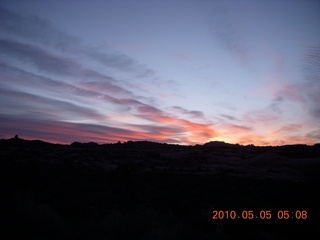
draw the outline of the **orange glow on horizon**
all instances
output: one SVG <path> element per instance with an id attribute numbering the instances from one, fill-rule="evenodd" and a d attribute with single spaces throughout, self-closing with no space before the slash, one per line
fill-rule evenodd
<path id="1" fill-rule="evenodd" d="M 294 135 L 295 131 L 298 133 L 303 130 L 305 131 L 310 129 L 304 129 L 302 125 L 296 125 L 290 124 L 279 129 L 270 127 L 263 133 L 258 133 L 256 129 L 235 125 L 220 126 L 215 128 L 211 125 L 202 124 L 189 121 L 175 117 L 161 116 L 150 116 L 150 119 L 157 124 L 145 125 L 137 125 L 110 126 L 82 123 L 62 122 L 43 120 L 21 119 L 4 119 L 7 131 L 1 135 L 10 138 L 17 134 L 22 138 L 29 139 L 38 139 L 55 143 L 69 144 L 73 142 L 96 142 L 100 144 L 107 143 L 114 143 L 120 141 L 124 142 L 129 140 L 136 141 L 145 141 L 145 140 L 157 142 L 176 143 L 187 145 L 203 144 L 212 141 L 223 141 L 228 143 L 245 145 L 252 144 L 256 146 L 265 146 L 270 145 L 274 146 L 292 144 L 307 144 L 312 145 L 317 142 L 305 136 L 299 137 L 299 134 Z M 15 132 L 8 130 L 13 128 Z"/>

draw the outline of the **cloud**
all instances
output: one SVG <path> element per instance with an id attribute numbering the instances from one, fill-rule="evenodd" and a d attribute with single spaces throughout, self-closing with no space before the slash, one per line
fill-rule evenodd
<path id="1" fill-rule="evenodd" d="M 174 106 L 170 108 L 173 110 L 173 111 L 187 115 L 190 117 L 197 118 L 203 118 L 204 116 L 203 112 L 199 111 L 192 110 L 188 110 L 184 108 L 178 106 Z"/>
<path id="2" fill-rule="evenodd" d="M 184 129 L 178 126 L 161 126 L 142 124 L 127 124 L 126 126 L 130 129 L 135 129 L 139 131 L 139 132 L 143 132 L 148 134 L 151 136 L 157 137 L 158 140 L 156 141 L 163 141 L 163 139 L 174 139 L 174 136 L 176 136 L 184 133 Z M 174 141 L 178 141 L 177 139 Z"/>
<path id="3" fill-rule="evenodd" d="M 102 48 L 83 45 L 81 39 L 70 35 L 58 29 L 50 22 L 42 18 L 32 15 L 20 14 L 0 7 L 0 31 L 7 37 L 14 38 L 18 38 L 25 42 L 36 43 L 47 49 L 49 48 L 57 50 L 61 53 L 82 56 L 87 58 L 106 67 L 124 71 L 131 72 L 140 77 L 149 77 L 154 76 L 155 71 L 147 68 L 128 56 L 119 52 L 117 52 L 107 47 Z M 3 37 L 0 33 L 0 38 Z"/>
<path id="4" fill-rule="evenodd" d="M 251 132 L 253 129 L 250 127 L 243 126 L 239 125 L 229 125 L 226 127 L 229 131 L 242 132 Z"/>
<path id="5" fill-rule="evenodd" d="M 302 60 L 303 70 L 305 74 L 304 82 L 301 82 L 293 84 L 284 84 L 278 89 L 274 93 L 275 98 L 271 106 L 275 112 L 281 112 L 279 107 L 280 103 L 285 101 L 300 105 L 303 109 L 305 114 L 309 119 L 317 121 L 320 119 L 320 54 L 320 45 L 316 45 L 316 46 L 309 48 L 303 56 Z"/>
<path id="6" fill-rule="evenodd" d="M 308 86 L 304 83 L 303 84 L 299 83 L 301 84 L 286 84 L 282 85 L 280 89 L 276 89 L 278 90 L 273 94 L 278 98 L 285 99 L 293 102 L 301 104 L 305 104 L 307 101 L 306 97 L 303 92 L 304 91 L 300 91 Z"/>
<path id="7" fill-rule="evenodd" d="M 230 115 L 222 114 L 219 115 L 229 120 L 238 120 L 238 119 Z"/>
<path id="8" fill-rule="evenodd" d="M 138 64 L 135 60 L 127 56 L 120 53 L 116 53 L 112 51 L 109 49 L 110 52 L 107 54 L 103 52 L 96 48 L 90 47 L 82 49 L 82 53 L 90 58 L 90 59 L 100 63 L 105 66 L 120 69 L 126 71 L 132 71 L 136 70 Z M 149 71 L 150 74 L 153 71 Z M 144 71 L 147 72 L 147 70 Z"/>
<path id="9" fill-rule="evenodd" d="M 38 70 L 61 75 L 70 75 L 75 73 L 80 66 L 70 59 L 53 54 L 45 51 L 41 49 L 30 44 L 23 44 L 12 40 L 4 39 L 0 39 L 0 52 L 7 57 L 11 57 L 17 60 L 33 64 Z"/>
<path id="10" fill-rule="evenodd" d="M 171 129 L 175 128 L 179 130 L 181 136 L 185 136 L 185 143 L 191 144 L 204 142 L 211 138 L 215 137 L 218 134 L 210 127 L 212 125 L 195 123 L 169 114 L 157 108 L 133 99 L 119 99 L 115 98 L 107 97 L 108 101 L 127 107 L 130 109 L 133 115 L 142 119 L 150 121 L 153 124 L 160 124 L 170 128 Z M 176 136 L 176 131 L 172 132 L 172 137 Z M 142 126 L 145 128 L 147 126 Z"/>
<path id="11" fill-rule="evenodd" d="M 302 125 L 298 124 L 291 124 L 287 125 L 283 127 L 282 127 L 278 130 L 274 132 L 276 133 L 290 133 L 301 130 L 302 129 Z"/>
<path id="12" fill-rule="evenodd" d="M 50 116 L 51 119 L 60 120 L 82 119 L 103 120 L 107 117 L 98 113 L 94 110 L 90 108 L 77 105 L 69 102 L 36 95 L 28 93 L 2 88 L 0 90 L 1 95 L 0 97 L 1 101 L 0 105 L 3 111 L 6 110 L 7 113 L 14 112 L 12 113 L 18 112 L 19 114 L 24 113 L 37 113 L 33 116 L 39 119 L 43 119 L 45 115 L 46 116 Z"/>
<path id="13" fill-rule="evenodd" d="M 22 116 L 13 116 L 5 114 L 0 114 L 0 120 L 2 123 L 0 127 L 0 132 L 2 133 L 2 137 L 9 138 L 16 134 L 23 138 L 30 139 L 40 139 L 56 143 L 64 143 L 69 144 L 75 141 L 85 142 L 110 143 L 119 141 L 135 140 L 133 141 L 146 140 L 158 142 L 175 143 L 182 143 L 180 142 L 188 143 L 189 139 L 179 139 L 167 137 L 163 132 L 168 132 L 173 133 L 173 131 L 178 131 L 173 128 L 171 128 L 150 126 L 136 126 L 140 128 L 147 128 L 149 127 L 148 132 L 136 131 L 123 128 L 112 127 L 96 124 L 72 123 L 68 122 L 54 121 L 46 119 L 31 118 L 31 117 L 26 118 Z M 162 135 L 153 135 L 156 133 L 160 133 Z"/>
<path id="14" fill-rule="evenodd" d="M 170 95 L 170 91 L 177 91 L 177 86 L 175 82 L 163 79 L 156 72 L 128 56 L 112 49 L 105 44 L 101 47 L 95 47 L 84 44 L 82 40 L 60 30 L 50 22 L 42 18 L 36 16 L 18 13 L 0 7 L 0 39 L 4 40 L 3 44 L 12 45 L 6 54 L 10 54 L 13 58 L 15 53 L 23 58 L 19 60 L 29 61 L 40 71 L 46 71 L 59 75 L 58 71 L 60 67 L 60 73 L 72 74 L 71 78 L 86 81 L 93 75 L 100 81 L 107 81 L 114 90 L 120 92 L 126 89 L 125 95 L 130 91 L 129 89 L 143 93 L 147 90 L 154 95 Z M 37 57 L 31 57 L 28 51 L 33 52 Z M 147 78 L 148 81 L 139 82 L 139 80 Z M 112 78 L 106 72 L 114 74 Z M 119 76 L 121 76 L 122 81 L 119 81 Z"/>
<path id="15" fill-rule="evenodd" d="M 304 65 L 303 63 L 304 70 L 306 74 L 307 81 L 314 82 L 319 82 L 320 80 L 320 43 L 317 44 L 308 48 L 303 56 L 303 57 Z"/>
<path id="16" fill-rule="evenodd" d="M 284 101 L 283 97 L 279 96 L 275 98 L 269 106 L 273 112 L 275 112 L 281 114 L 282 112 L 280 104 Z"/>
<path id="17" fill-rule="evenodd" d="M 98 92 L 79 87 L 73 84 L 71 84 L 48 77 L 43 76 L 29 72 L 13 66 L 8 65 L 0 61 L 0 82 L 1 82 L 11 89 L 22 88 L 26 91 L 39 91 L 39 93 L 49 93 L 62 96 L 65 98 L 69 98 L 71 93 L 72 94 L 84 97 L 99 97 L 101 94 Z"/>
<path id="18" fill-rule="evenodd" d="M 211 12 L 209 16 L 209 22 L 214 38 L 218 40 L 222 47 L 226 50 L 231 53 L 234 58 L 236 62 L 242 66 L 247 66 L 249 59 L 249 54 L 248 50 L 239 34 L 239 29 L 237 29 L 228 14 L 228 9 L 222 4 L 215 2 L 211 8 Z"/>
<path id="19" fill-rule="evenodd" d="M 239 137 L 238 141 L 236 141 L 240 144 L 245 145 L 249 144 L 253 144 L 257 146 L 262 145 L 260 146 L 267 145 L 272 145 L 273 142 L 274 144 L 274 140 L 270 140 L 272 141 L 266 139 L 265 136 L 260 135 L 256 134 L 250 134 L 243 136 Z"/>
<path id="20" fill-rule="evenodd" d="M 15 112 L 12 117 L 17 116 L 28 119 L 33 118 L 45 120 L 57 121 L 63 119 L 72 122 L 91 120 L 100 122 L 109 118 L 105 115 L 101 114 L 89 107 L 89 103 L 112 104 L 123 108 L 126 113 L 141 119 L 150 121 L 150 125 L 142 124 L 131 125 L 124 123 L 112 123 L 120 129 L 124 127 L 132 130 L 133 136 L 126 135 L 127 139 L 132 139 L 164 141 L 164 139 L 172 139 L 174 143 L 178 142 L 188 144 L 201 143 L 216 135 L 216 132 L 212 129 L 210 125 L 195 123 L 169 114 L 156 107 L 147 104 L 140 101 L 132 94 L 132 98 L 121 98 L 109 95 L 107 89 L 109 85 L 105 85 L 105 83 L 96 81 L 86 83 L 82 82 L 73 84 L 67 83 L 50 78 L 31 73 L 21 69 L 0 62 L 0 81 L 3 87 L 2 102 L 8 107 L 2 110 L 8 113 Z M 196 117 L 202 117 L 201 112 L 189 110 L 175 106 L 175 109 Z M 81 99 L 87 99 L 85 107 L 72 103 L 75 101 L 82 103 Z M 47 93 L 50 95 L 54 94 L 59 99 L 53 99 L 46 97 Z M 29 91 L 41 94 L 42 96 L 27 92 Z M 104 138 L 105 137 L 96 135 L 96 137 Z M 11 105 L 7 106 L 9 101 L 11 101 Z M 15 90 L 20 88 L 24 90 Z"/>
<path id="21" fill-rule="evenodd" d="M 68 49 L 72 49 L 81 43 L 81 42 L 78 38 L 71 36 L 59 30 L 53 26 L 50 22 L 46 20 L 33 15 L 21 14 L 16 13 L 1 7 L 0 8 L 0 26 L 1 32 L 6 34 L 7 36 L 24 38 L 26 40 L 39 42 L 40 43 L 47 47 L 52 47 L 64 51 Z"/>
<path id="22" fill-rule="evenodd" d="M 91 141 L 100 143 L 113 142 L 120 140 L 124 141 L 130 137 L 135 137 L 136 140 L 144 138 L 143 134 L 124 129 L 92 124 L 73 123 L 34 118 L 27 118 L 12 116 L 5 114 L 0 114 L 0 119 L 2 123 L 0 127 L 0 131 L 7 137 L 11 137 L 13 133 L 19 134 L 19 136 L 27 138 L 35 138 L 57 143 L 70 143 L 76 141 L 86 142 Z"/>
<path id="23" fill-rule="evenodd" d="M 237 108 L 228 102 L 216 102 L 212 104 L 215 105 L 215 106 L 223 108 L 229 110 L 233 111 L 237 110 Z"/>
<path id="24" fill-rule="evenodd" d="M 315 131 L 308 132 L 306 135 L 306 137 L 317 141 L 319 142 L 320 140 L 320 130 L 313 130 Z"/>
<path id="25" fill-rule="evenodd" d="M 319 121 L 320 117 L 320 45 L 318 42 L 318 44 L 309 48 L 306 54 L 305 61 L 306 70 L 305 68 L 306 77 L 306 81 L 310 84 L 308 84 L 309 88 L 307 90 L 307 95 L 310 100 L 310 108 L 311 116 Z"/>
<path id="26" fill-rule="evenodd" d="M 105 75 L 92 69 L 83 67 L 82 65 L 71 59 L 55 55 L 56 54 L 49 53 L 37 47 L 33 46 L 29 44 L 23 44 L 10 40 L 6 40 L 0 39 L 0 49 L 3 53 L 9 57 L 14 57 L 16 61 L 26 61 L 33 64 L 39 70 L 43 72 L 44 71 L 51 74 L 64 77 L 68 76 L 74 79 L 82 79 L 83 83 L 86 87 L 90 86 L 90 83 L 93 83 L 93 87 L 96 86 L 103 87 L 104 91 L 110 94 L 116 94 L 133 95 L 133 93 L 127 90 L 112 83 L 113 82 L 117 82 L 114 78 Z M 9 67 L 8 65 L 2 63 L 2 68 Z M 92 80 L 88 83 L 84 83 L 88 79 Z"/>
<path id="27" fill-rule="evenodd" d="M 253 136 L 251 138 L 247 137 L 243 137 L 238 141 L 252 141 L 254 140 L 260 144 L 278 145 L 285 144 L 296 144 L 300 143 L 313 144 L 317 141 L 317 135 L 319 127 L 320 111 L 319 105 L 320 103 L 320 80 L 315 82 L 315 78 L 310 79 L 306 77 L 305 82 L 303 82 L 292 84 L 283 84 L 273 92 L 274 96 L 270 104 L 263 109 L 249 112 L 244 115 L 243 121 L 253 126 L 257 126 L 256 129 L 261 129 L 262 136 L 258 139 Z M 283 125 L 284 120 L 288 122 L 285 126 L 277 127 Z"/>
<path id="28" fill-rule="evenodd" d="M 33 64 L 38 70 L 43 71 L 57 75 L 79 77 L 91 79 L 93 78 L 99 80 L 106 81 L 104 82 L 117 81 L 111 77 L 86 67 L 84 67 L 76 61 L 70 58 L 60 56 L 55 53 L 52 53 L 40 48 L 30 44 L 24 44 L 14 41 L 15 40 L 0 39 L 0 49 L 3 55 L 14 58 L 19 61 L 26 62 Z"/>
<path id="29" fill-rule="evenodd" d="M 246 123 L 251 124 L 253 125 L 258 123 L 264 125 L 262 124 L 272 125 L 271 123 L 278 119 L 278 117 L 273 114 L 269 113 L 271 112 L 267 112 L 264 110 L 254 110 L 256 111 L 251 111 L 244 114 L 243 121 L 248 122 Z"/>
<path id="30" fill-rule="evenodd" d="M 105 81 L 87 81 L 79 83 L 79 85 L 88 90 L 106 93 L 113 95 L 121 95 L 134 96 L 134 94 L 132 92 L 120 87 L 116 86 Z"/>
<path id="31" fill-rule="evenodd" d="M 153 124 L 159 125 L 159 124 L 166 127 L 166 133 L 169 133 L 168 137 L 171 136 L 171 138 L 177 135 L 177 130 L 179 133 L 179 139 L 183 139 L 181 138 L 184 137 L 183 143 L 191 144 L 200 143 L 206 141 L 211 138 L 215 137 L 217 135 L 216 131 L 211 128 L 211 125 L 207 124 L 201 124 L 189 121 L 167 113 L 157 108 L 133 99 L 120 99 L 112 98 L 108 97 L 108 100 L 123 106 L 129 107 L 133 115 L 144 120 L 148 120 Z M 146 124 L 142 128 L 148 129 L 158 129 L 158 127 L 150 127 L 146 128 Z M 172 129 L 178 129 L 174 131 L 172 133 Z M 171 129 L 169 132 L 168 129 Z"/>

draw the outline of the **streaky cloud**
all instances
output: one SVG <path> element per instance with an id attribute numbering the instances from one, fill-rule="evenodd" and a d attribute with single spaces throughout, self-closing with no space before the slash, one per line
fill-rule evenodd
<path id="1" fill-rule="evenodd" d="M 320 140 L 320 130 L 313 130 L 315 131 L 308 132 L 306 135 L 307 138 L 310 138 L 315 140 L 319 142 Z"/>
<path id="2" fill-rule="evenodd" d="M 42 92 L 61 93 L 66 99 L 71 96 L 63 93 L 73 94 L 84 97 L 100 97 L 102 94 L 96 91 L 89 90 L 78 86 L 61 81 L 48 77 L 32 73 L 16 67 L 8 65 L 0 61 L 0 81 L 4 84 L 12 87 L 10 88 L 17 88 L 24 87 L 31 88 L 34 90 L 39 90 Z"/>
<path id="3" fill-rule="evenodd" d="M 242 38 L 241 38 L 239 33 L 235 26 L 235 24 L 231 22 L 229 15 L 228 10 L 223 4 L 216 2 L 211 8 L 211 12 L 209 16 L 209 24 L 211 25 L 211 29 L 214 38 L 218 40 L 222 47 L 229 52 L 230 52 L 238 64 L 242 66 L 247 66 L 249 62 L 249 54 L 248 49 L 243 42 Z"/>
<path id="4" fill-rule="evenodd" d="M 158 108 L 142 102 L 134 98 L 121 98 L 109 95 L 101 86 L 105 86 L 101 83 L 90 89 L 89 84 L 86 88 L 81 82 L 77 85 L 63 82 L 50 78 L 34 74 L 0 62 L 0 69 L 2 69 L 0 76 L 0 81 L 7 86 L 4 102 L 10 98 L 12 100 L 16 95 L 16 101 L 24 102 L 28 107 L 26 112 L 21 107 L 16 109 L 20 115 L 25 117 L 33 114 L 40 119 L 43 116 L 52 120 L 64 119 L 70 122 L 89 119 L 93 119 L 100 122 L 105 118 L 107 122 L 107 116 L 101 114 L 88 107 L 81 107 L 71 103 L 74 98 L 72 95 L 77 96 L 79 100 L 82 98 L 88 98 L 91 103 L 94 99 L 99 102 L 111 104 L 125 108 L 126 113 L 134 115 L 143 120 L 148 120 L 151 126 L 145 125 L 140 125 L 117 124 L 122 126 L 126 126 L 130 129 L 139 129 L 142 135 L 148 139 L 158 140 L 162 141 L 164 138 L 169 139 L 175 139 L 176 143 L 180 138 L 176 137 L 177 133 L 187 144 L 200 143 L 205 141 L 209 138 L 216 136 L 216 132 L 208 125 L 195 123 L 169 114 Z M 18 91 L 13 89 L 22 86 L 32 86 L 45 94 L 44 90 L 57 94 L 58 93 L 64 96 L 62 100 L 50 99 L 26 92 Z M 12 78 L 9 85 L 6 81 L 10 75 Z M 127 138 L 132 140 L 135 137 L 127 135 Z M 183 110 L 194 115 L 194 111 Z M 136 134 L 136 131 L 132 131 Z"/>
<path id="5" fill-rule="evenodd" d="M 283 97 L 279 96 L 277 96 L 272 102 L 270 105 L 271 110 L 274 112 L 281 114 L 282 112 L 282 110 L 280 104 L 284 101 Z"/>
<path id="6" fill-rule="evenodd" d="M 133 131 L 128 129 L 96 124 L 76 123 L 49 120 L 45 119 L 29 118 L 18 116 L 13 116 L 5 114 L 0 114 L 0 121 L 3 123 L 0 127 L 0 131 L 4 137 L 8 137 L 12 136 L 12 132 L 18 133 L 20 137 L 29 138 L 35 138 L 58 143 L 65 143 L 69 144 L 76 141 L 85 142 L 91 141 L 99 143 L 114 143 L 118 141 L 137 140 L 146 140 L 173 143 L 182 143 L 173 138 L 160 138 L 157 136 L 139 131 Z"/>
<path id="7" fill-rule="evenodd" d="M 302 125 L 298 124 L 289 124 L 285 126 L 280 128 L 280 129 L 275 132 L 276 133 L 290 133 L 298 131 L 302 128 Z"/>
<path id="8" fill-rule="evenodd" d="M 72 59 L 59 56 L 45 51 L 35 46 L 28 44 L 23 44 L 12 40 L 8 40 L 0 39 L 0 49 L 2 52 L 10 57 L 14 57 L 17 61 L 27 61 L 33 64 L 39 71 L 43 71 L 60 76 L 68 76 L 85 81 L 88 79 L 94 79 L 101 82 L 104 86 L 104 90 L 110 93 L 120 93 L 128 95 L 134 95 L 129 91 L 127 90 L 115 85 L 117 81 L 111 77 L 91 69 L 86 68 Z"/>
<path id="9" fill-rule="evenodd" d="M 229 125 L 226 127 L 230 130 L 235 131 L 242 131 L 246 132 L 254 130 L 250 127 L 249 127 L 238 125 Z"/>
<path id="10" fill-rule="evenodd" d="M 221 114 L 219 115 L 229 120 L 238 120 L 238 119 L 230 115 L 225 114 Z"/>
<path id="11" fill-rule="evenodd" d="M 139 133 L 134 132 L 125 129 L 99 125 L 79 123 L 74 123 L 33 118 L 26 118 L 17 116 L 13 116 L 5 114 L 0 114 L 0 119 L 3 124 L 0 127 L 0 131 L 5 135 L 10 136 L 14 132 L 20 133 L 19 135 L 31 138 L 36 138 L 59 143 L 70 143 L 76 141 L 81 141 L 83 142 L 92 141 L 100 143 L 113 142 L 120 140 L 124 140 L 131 136 L 136 136 L 136 139 L 139 139 Z"/>
<path id="12" fill-rule="evenodd" d="M 178 112 L 189 116 L 195 118 L 203 118 L 204 116 L 203 112 L 194 110 L 188 110 L 179 106 L 173 106 L 172 108 L 173 110 Z"/>
<path id="13" fill-rule="evenodd" d="M 13 12 L 4 8 L 0 7 L 0 27 L 1 31 L 7 35 L 13 36 L 26 39 L 24 40 L 35 41 L 44 45 L 48 47 L 48 46 L 64 51 L 68 49 L 72 49 L 81 43 L 80 39 L 69 35 L 61 31 L 56 28 L 48 21 L 42 18 L 36 16 Z"/>
<path id="14" fill-rule="evenodd" d="M 47 52 L 40 48 L 33 45 L 29 44 L 20 43 L 16 41 L 7 39 L 0 39 L 0 50 L 2 54 L 15 59 L 16 60 L 24 62 L 26 61 L 34 65 L 38 70 L 43 71 L 50 73 L 62 75 L 70 75 L 76 72 L 76 69 L 79 69 L 80 66 L 70 59 L 65 57 L 62 57 L 52 53 Z"/>
<path id="15" fill-rule="evenodd" d="M 10 108 L 6 111 L 7 113 L 11 112 L 17 112 L 22 113 L 31 112 L 38 113 L 34 117 L 42 120 L 42 116 L 49 116 L 47 115 L 55 116 L 55 120 L 62 119 L 69 120 L 78 118 L 83 119 L 87 119 L 104 120 L 106 116 L 100 114 L 90 108 L 77 105 L 66 101 L 54 99 L 24 92 L 2 88 L 0 91 L 1 95 L 1 105 L 4 104 L 1 109 L 5 109 L 8 102 L 15 105 L 15 109 L 11 110 Z"/>
<path id="16" fill-rule="evenodd" d="M 8 36 L 17 37 L 26 41 L 39 44 L 46 48 L 50 47 L 63 53 L 68 53 L 74 55 L 83 55 L 91 60 L 101 64 L 104 66 L 114 68 L 119 70 L 132 72 L 141 77 L 149 77 L 155 75 L 154 71 L 145 67 L 130 57 L 115 51 L 109 48 L 102 49 L 84 45 L 80 39 L 70 35 L 60 30 L 49 21 L 33 15 L 22 14 L 11 11 L 0 7 L 0 30 Z"/>

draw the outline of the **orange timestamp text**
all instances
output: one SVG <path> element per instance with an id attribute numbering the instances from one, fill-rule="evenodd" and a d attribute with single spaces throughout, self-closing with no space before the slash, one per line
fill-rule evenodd
<path id="1" fill-rule="evenodd" d="M 212 212 L 213 214 L 212 219 L 218 220 L 227 219 L 239 219 L 244 220 L 259 219 L 263 220 L 264 219 L 268 220 L 269 219 L 281 219 L 285 220 L 290 219 L 300 219 L 304 220 L 308 218 L 308 212 L 305 210 L 296 210 L 292 211 L 288 210 L 280 210 L 276 211 L 268 210 L 263 210 L 257 211 L 249 210 L 237 211 L 233 210 L 229 211 L 229 210 L 225 211 L 221 210 L 213 210 Z"/>

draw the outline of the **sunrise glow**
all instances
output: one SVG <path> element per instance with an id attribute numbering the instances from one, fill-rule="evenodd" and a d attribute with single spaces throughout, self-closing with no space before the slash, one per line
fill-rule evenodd
<path id="1" fill-rule="evenodd" d="M 177 144 L 193 145 L 213 141 L 257 145 L 314 144 L 320 141 L 320 68 L 319 63 L 320 15 L 320 5 L 318 1 L 195 1 L 191 0 L 163 1 L 30 1 L 5 0 L 0 2 L 0 123 L 0 138 L 10 138 L 17 134 L 24 139 L 39 139 L 56 143 L 88 142 L 107 143 L 144 140 Z"/>

